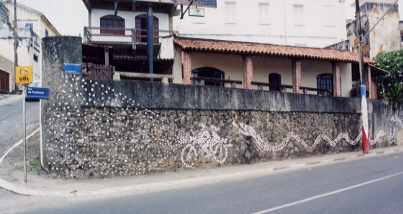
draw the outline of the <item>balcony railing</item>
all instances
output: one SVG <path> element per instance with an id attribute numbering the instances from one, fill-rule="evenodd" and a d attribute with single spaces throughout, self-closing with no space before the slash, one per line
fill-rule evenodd
<path id="1" fill-rule="evenodd" d="M 110 42 L 123 43 L 140 44 L 144 45 L 147 44 L 147 29 L 125 28 L 115 28 L 93 27 L 84 27 L 84 35 L 86 43 L 97 42 Z M 158 32 L 154 32 L 154 43 L 155 45 L 159 44 L 161 39 L 168 38 L 172 37 L 172 32 L 165 30 L 159 30 Z"/>
<path id="2" fill-rule="evenodd" d="M 84 42 L 88 44 L 89 43 L 94 43 L 112 45 L 117 44 L 132 45 L 133 49 L 142 48 L 146 47 L 147 41 L 147 30 L 143 29 L 129 28 L 112 28 L 90 27 L 84 27 Z M 154 45 L 157 46 L 160 51 L 159 58 L 164 59 L 173 59 L 174 55 L 173 40 L 173 35 L 171 31 L 165 30 L 160 30 L 154 34 Z"/>
<path id="3" fill-rule="evenodd" d="M 291 85 L 281 85 L 279 89 L 280 90 L 272 90 L 269 83 L 259 82 L 252 82 L 252 85 L 255 87 L 253 88 L 258 90 L 273 91 L 278 91 L 286 93 L 293 93 L 293 86 Z M 325 89 L 314 88 L 310 87 L 300 87 L 302 94 L 311 95 L 328 96 L 332 96 L 332 92 L 329 91 Z"/>
<path id="4" fill-rule="evenodd" d="M 197 85 L 204 86 L 206 85 L 223 87 L 230 88 L 243 88 L 243 83 L 242 81 L 234 80 L 225 80 L 212 78 L 194 77 L 192 78 L 191 78 L 193 85 Z M 272 90 L 269 83 L 261 82 L 252 82 L 253 89 L 257 90 L 270 91 L 279 91 L 285 93 L 293 93 L 293 86 L 291 85 L 281 85 L 279 89 L 280 90 Z M 332 96 L 332 92 L 329 91 L 325 89 L 321 89 L 309 87 L 300 87 L 301 93 L 304 94 L 309 95 L 328 96 Z"/>
<path id="5" fill-rule="evenodd" d="M 232 80 L 226 80 L 211 78 L 194 77 L 192 78 L 191 78 L 193 85 L 205 86 L 206 85 L 215 86 L 219 86 L 229 88 L 242 88 L 242 81 Z"/>

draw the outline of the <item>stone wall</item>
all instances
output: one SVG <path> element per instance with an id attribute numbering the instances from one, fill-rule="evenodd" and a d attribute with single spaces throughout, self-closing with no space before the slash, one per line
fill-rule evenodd
<path id="1" fill-rule="evenodd" d="M 360 138 L 359 133 L 360 121 L 359 100 L 353 99 L 310 96 L 248 90 L 176 85 L 128 81 L 100 82 L 85 80 L 79 75 L 64 74 L 62 65 L 66 62 L 81 63 L 81 42 L 80 38 L 64 37 L 56 37 L 44 39 L 44 84 L 51 89 L 51 98 L 43 104 L 42 119 L 44 150 L 48 169 L 53 175 L 70 178 L 141 175 L 175 170 L 184 168 L 213 167 L 310 156 L 314 155 L 357 150 Z M 384 139 L 380 135 L 372 144 L 382 143 Z"/>

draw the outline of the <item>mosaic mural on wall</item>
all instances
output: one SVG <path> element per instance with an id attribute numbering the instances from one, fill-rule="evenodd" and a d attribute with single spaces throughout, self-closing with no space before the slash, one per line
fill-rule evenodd
<path id="1" fill-rule="evenodd" d="M 60 37 L 44 39 L 44 86 L 50 88 L 51 98 L 42 105 L 42 126 L 45 158 L 50 175 L 67 178 L 76 178 L 143 175 L 189 168 L 210 167 L 252 163 L 264 161 L 288 159 L 322 154 L 353 151 L 359 151 L 360 113 L 338 111 L 327 113 L 323 109 L 336 109 L 332 103 L 350 104 L 349 100 L 323 99 L 320 107 L 310 101 L 303 106 L 292 107 L 291 103 L 299 104 L 303 97 L 282 97 L 268 93 L 259 97 L 266 99 L 265 103 L 257 103 L 247 109 L 239 108 L 231 110 L 200 108 L 195 104 L 191 109 L 181 108 L 179 101 L 176 107 L 165 108 L 163 103 L 157 107 L 151 108 L 138 103 L 156 103 L 150 95 L 153 90 L 160 92 L 170 87 L 177 87 L 181 89 L 168 92 L 162 96 L 165 102 L 176 99 L 187 103 L 184 94 L 190 95 L 208 102 L 214 102 L 223 106 L 228 104 L 217 99 L 221 94 L 230 95 L 233 91 L 210 90 L 211 94 L 206 94 L 202 91 L 192 91 L 191 87 L 150 85 L 131 82 L 101 82 L 86 80 L 80 75 L 65 74 L 62 68 L 64 62 L 81 62 L 81 38 Z M 383 126 L 387 131 L 377 131 L 371 145 L 388 145 L 384 143 L 395 139 L 398 129 L 385 128 L 402 123 L 397 116 Z M 254 100 L 253 93 L 245 91 L 237 91 L 239 96 L 228 96 L 234 104 Z M 285 107 L 287 111 L 268 111 L 250 110 L 250 108 L 276 103 L 277 99 L 281 101 L 276 108 L 281 109 Z M 305 107 L 312 109 L 323 107 L 321 112 L 299 111 Z M 387 117 L 380 116 L 381 123 Z M 294 112 L 292 108 L 300 109 Z"/>
<path id="2" fill-rule="evenodd" d="M 65 177 L 95 177 L 139 175 L 175 170 L 183 168 L 208 167 L 301 157 L 318 154 L 357 150 L 360 139 L 358 128 L 360 115 L 355 114 L 290 113 L 235 111 L 150 110 L 136 104 L 136 101 L 113 88 L 113 84 L 85 80 L 80 77 L 65 74 L 62 93 L 56 94 L 55 102 L 47 109 L 48 114 L 47 125 L 49 138 L 45 147 L 50 171 L 55 175 Z M 381 131 L 377 134 L 375 139 L 371 141 L 372 145 L 385 141 L 385 133 Z"/>

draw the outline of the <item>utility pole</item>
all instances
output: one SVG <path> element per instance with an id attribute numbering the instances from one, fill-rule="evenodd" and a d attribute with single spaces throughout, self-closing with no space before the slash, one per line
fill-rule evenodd
<path id="1" fill-rule="evenodd" d="M 364 61 L 362 42 L 362 28 L 361 15 L 360 4 L 359 0 L 355 0 L 356 8 L 356 35 L 358 39 L 358 43 L 359 61 L 359 65 L 360 83 L 362 86 L 363 82 L 363 76 L 364 65 L 363 61 Z"/>
<path id="2" fill-rule="evenodd" d="M 18 87 L 16 83 L 17 82 L 16 77 L 18 62 L 18 34 L 17 13 L 17 0 L 14 0 L 14 13 L 13 28 L 14 46 L 14 67 L 15 87 L 15 91 L 16 91 Z"/>
<path id="3" fill-rule="evenodd" d="M 14 0 L 14 14 L 13 27 L 14 47 L 14 61 L 15 81 L 15 89 L 16 91 L 18 87 L 17 84 L 17 80 L 16 76 L 17 76 L 18 56 L 18 33 L 17 12 L 17 0 Z M 25 98 L 26 100 L 26 85 L 24 85 L 23 88 L 23 93 L 22 102 L 23 112 L 22 119 L 24 131 L 24 136 L 23 140 L 24 144 L 24 155 L 23 159 L 24 163 L 24 179 L 25 185 L 27 182 L 27 162 L 26 164 L 27 158 L 27 151 L 26 130 L 26 103 Z"/>
<path id="4" fill-rule="evenodd" d="M 364 154 L 368 154 L 369 152 L 369 131 L 368 133 L 369 128 L 368 115 L 367 94 L 367 90 L 363 79 L 364 66 L 363 43 L 363 35 L 361 23 L 361 15 L 360 4 L 359 0 L 355 0 L 356 8 L 356 35 L 358 39 L 359 63 L 360 84 L 361 104 L 361 113 L 362 125 L 361 129 L 362 137 L 361 136 L 362 149 Z"/>

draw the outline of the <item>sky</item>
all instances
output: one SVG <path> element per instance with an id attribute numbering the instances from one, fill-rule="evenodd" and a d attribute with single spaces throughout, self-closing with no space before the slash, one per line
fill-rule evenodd
<path id="1" fill-rule="evenodd" d="M 66 35 L 71 35 L 76 36 L 82 34 L 84 26 L 87 25 L 88 17 L 87 10 L 81 0 L 18 0 L 17 2 L 24 4 L 40 11 L 47 17 L 61 34 Z"/>
<path id="2" fill-rule="evenodd" d="M 67 35 L 74 35 L 76 36 L 82 34 L 84 26 L 87 25 L 88 16 L 87 11 L 84 5 L 81 0 L 17 0 L 19 2 L 34 8 L 40 11 L 45 14 L 48 18 L 62 34 Z M 351 5 L 355 0 L 346 0 L 346 10 L 347 18 L 352 16 L 354 11 L 352 10 Z M 401 19 L 403 20 L 403 0 L 399 0 L 400 8 Z"/>

